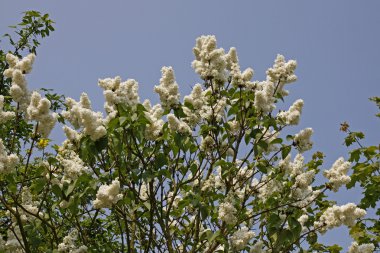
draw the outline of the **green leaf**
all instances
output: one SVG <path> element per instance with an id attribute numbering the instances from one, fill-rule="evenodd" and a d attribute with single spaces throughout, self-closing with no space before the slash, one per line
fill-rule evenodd
<path id="1" fill-rule="evenodd" d="M 279 246 L 284 246 L 281 244 L 286 244 L 293 241 L 293 235 L 292 231 L 291 231 L 287 229 L 283 229 L 278 233 L 278 237 L 276 243 Z"/>
<path id="2" fill-rule="evenodd" d="M 277 138 L 273 140 L 269 143 L 272 144 L 280 144 L 284 141 L 280 138 Z"/>
<path id="3" fill-rule="evenodd" d="M 340 246 L 335 244 L 332 246 L 327 247 L 330 253 L 340 253 L 343 248 Z"/>
<path id="4" fill-rule="evenodd" d="M 128 118 L 124 116 L 120 117 L 119 118 L 119 124 L 120 126 L 124 126 L 127 121 Z"/>
<path id="5" fill-rule="evenodd" d="M 66 196 L 69 196 L 72 192 L 74 189 L 76 185 L 76 181 L 75 181 L 71 183 L 68 187 L 65 193 Z"/>
<path id="6" fill-rule="evenodd" d="M 283 146 L 281 151 L 282 159 L 285 159 L 291 151 L 291 146 Z"/>
<path id="7" fill-rule="evenodd" d="M 32 185 L 31 187 L 32 193 L 33 191 L 36 195 L 37 194 L 45 187 L 46 183 L 47 183 L 45 178 L 40 178 L 36 180 L 35 180 Z"/>
<path id="8" fill-rule="evenodd" d="M 151 209 L 151 206 L 149 202 L 148 201 L 144 201 L 143 203 L 145 207 L 149 210 Z"/>
<path id="9" fill-rule="evenodd" d="M 220 230 L 216 231 L 215 233 L 211 233 L 207 238 L 208 242 L 210 243 L 214 241 L 220 234 Z"/>

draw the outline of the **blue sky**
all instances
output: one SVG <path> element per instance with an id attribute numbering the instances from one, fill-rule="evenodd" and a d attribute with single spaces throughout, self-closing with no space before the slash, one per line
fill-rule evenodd
<path id="1" fill-rule="evenodd" d="M 0 0 L 0 33 L 11 32 L 7 26 L 19 23 L 23 11 L 32 9 L 49 14 L 56 22 L 56 31 L 48 38 L 42 41 L 33 71 L 28 78 L 30 88 L 35 89 L 42 87 L 53 88 L 56 92 L 78 99 L 81 92 L 87 92 L 92 100 L 95 109 L 102 110 L 103 104 L 102 91 L 97 85 L 97 79 L 120 75 L 122 79 L 133 78 L 140 82 L 140 97 L 158 101 L 158 96 L 153 93 L 153 87 L 158 84 L 161 66 L 173 66 L 183 96 L 191 92 L 189 87 L 201 81 L 189 65 L 193 59 L 192 48 L 197 37 L 204 34 L 215 34 L 219 45 L 227 50 L 232 46 L 237 47 L 241 68 L 252 67 L 255 71 L 254 80 L 265 80 L 265 70 L 271 66 L 278 52 L 288 59 L 296 59 L 298 63 L 298 81 L 287 86 L 291 93 L 282 108 L 287 109 L 296 99 L 301 98 L 305 101 L 303 116 L 300 125 L 293 129 L 293 133 L 305 127 L 312 127 L 314 131 L 314 151 L 319 150 L 326 154 L 325 168 L 329 168 L 339 156 L 347 157 L 347 149 L 342 145 L 344 136 L 339 130 L 339 124 L 344 121 L 349 122 L 352 129 L 365 131 L 367 138 L 366 144 L 378 144 L 380 139 L 379 121 L 374 115 L 377 111 L 376 106 L 367 98 L 380 95 L 380 29 L 380 2 L 375 0 L 359 1 L 338 0 L 332 1 L 226 1 L 222 0 L 162 1 L 92 1 L 88 0 L 74 1 L 10 1 Z M 342 229 L 327 234 L 324 238 L 329 244 L 339 242 L 346 247 L 351 243 L 346 230 Z M 360 196 L 357 192 L 346 192 L 334 196 L 340 204 L 358 201 Z M 61 139 L 60 129 L 54 131 L 53 138 Z"/>

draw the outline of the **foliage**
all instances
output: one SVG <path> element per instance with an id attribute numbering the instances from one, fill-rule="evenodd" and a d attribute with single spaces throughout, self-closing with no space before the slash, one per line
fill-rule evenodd
<path id="1" fill-rule="evenodd" d="M 351 181 L 347 186 L 348 189 L 355 187 L 356 184 L 359 184 L 362 190 L 363 197 L 359 205 L 361 208 L 374 210 L 375 215 L 370 218 L 364 219 L 359 222 L 349 230 L 351 235 L 356 241 L 363 243 L 373 243 L 379 248 L 380 236 L 380 208 L 379 204 L 380 198 L 380 191 L 379 187 L 380 179 L 380 145 L 363 146 L 361 142 L 365 137 L 364 133 L 360 132 L 354 132 L 350 130 L 349 126 L 346 122 L 341 125 L 341 130 L 347 133 L 347 137 L 345 139 L 345 143 L 347 147 L 354 145 L 358 146 L 351 150 L 349 159 L 353 164 L 352 168 L 353 172 L 351 176 Z M 374 97 L 370 99 L 375 102 L 380 109 L 380 97 Z M 380 117 L 380 113 L 375 116 Z"/>

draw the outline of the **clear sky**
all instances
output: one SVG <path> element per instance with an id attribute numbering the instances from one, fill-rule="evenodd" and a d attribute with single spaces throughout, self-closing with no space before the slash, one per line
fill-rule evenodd
<path id="1" fill-rule="evenodd" d="M 197 37 L 204 34 L 215 34 L 219 45 L 227 50 L 232 46 L 237 47 L 241 68 L 252 67 L 255 71 L 254 79 L 260 80 L 265 79 L 265 70 L 271 65 L 278 52 L 288 59 L 296 59 L 298 63 L 298 81 L 288 86 L 291 94 L 283 106 L 284 110 L 297 99 L 302 98 L 305 102 L 302 120 L 299 126 L 293 129 L 293 134 L 305 127 L 312 127 L 314 131 L 314 151 L 319 150 L 326 154 L 325 168 L 329 168 L 339 156 L 347 157 L 347 149 L 342 145 L 344 136 L 339 130 L 339 123 L 348 120 L 353 130 L 363 130 L 367 136 L 366 144 L 378 144 L 380 139 L 379 120 L 373 115 L 378 112 L 376 106 L 367 98 L 380 95 L 380 14 L 380 1 L 374 0 L 360 1 L 334 0 L 306 1 L 302 0 L 276 1 L 241 1 L 207 0 L 177 1 L 172 0 L 128 1 L 96 1 L 92 0 L 70 1 L 10 1 L 0 0 L 0 34 L 12 31 L 6 26 L 19 23 L 23 11 L 32 9 L 49 14 L 55 21 L 56 31 L 48 38 L 42 41 L 33 71 L 28 77 L 30 88 L 53 88 L 56 92 L 78 99 L 81 92 L 87 92 L 92 100 L 95 109 L 102 110 L 103 104 L 102 91 L 97 85 L 97 79 L 120 75 L 122 79 L 133 78 L 140 82 L 140 97 L 158 101 L 158 96 L 153 93 L 153 87 L 158 84 L 161 66 L 173 66 L 181 91 L 182 97 L 190 92 L 190 86 L 201 81 L 189 65 L 193 59 L 192 48 Z M 327 243 L 340 243 L 346 248 L 351 243 L 346 229 L 337 229 L 323 237 Z M 356 202 L 360 199 L 360 193 L 343 191 L 340 195 L 333 195 L 339 203 Z M 60 129 L 53 132 L 53 137 L 61 138 Z"/>

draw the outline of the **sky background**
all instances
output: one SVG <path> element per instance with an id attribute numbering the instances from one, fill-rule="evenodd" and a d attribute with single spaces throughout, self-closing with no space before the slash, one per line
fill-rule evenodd
<path id="1" fill-rule="evenodd" d="M 369 97 L 380 96 L 380 28 L 380 1 L 373 0 L 361 1 L 336 0 L 332 1 L 247 1 L 202 0 L 182 1 L 92 1 L 88 0 L 74 1 L 10 1 L 0 0 L 0 34 L 13 31 L 7 27 L 19 23 L 24 10 L 36 10 L 49 14 L 55 22 L 56 31 L 41 42 L 34 68 L 28 79 L 30 89 L 53 88 L 57 93 L 78 99 L 82 92 L 88 92 L 95 110 L 103 110 L 102 90 L 97 85 L 98 78 L 121 76 L 123 80 L 130 78 L 138 80 L 141 101 L 148 98 L 154 103 L 160 101 L 152 88 L 159 83 L 161 66 L 173 66 L 182 97 L 190 93 L 192 85 L 201 81 L 191 67 L 192 49 L 198 36 L 212 34 L 217 36 L 218 45 L 227 51 L 232 46 L 236 46 L 242 70 L 251 66 L 255 71 L 254 80 L 264 80 L 266 68 L 271 67 L 277 54 L 282 54 L 288 59 L 295 59 L 298 63 L 297 73 L 298 81 L 287 86 L 290 93 L 284 104 L 277 107 L 286 110 L 296 99 L 302 98 L 305 104 L 300 125 L 291 130 L 293 134 L 306 127 L 312 127 L 315 132 L 313 138 L 315 144 L 312 151 L 323 151 L 326 156 L 324 168 L 328 169 L 336 159 L 342 156 L 347 158 L 347 149 L 342 145 L 345 134 L 338 131 L 341 122 L 348 121 L 352 130 L 360 130 L 366 133 L 365 145 L 378 144 L 380 139 L 379 120 L 373 115 L 377 113 L 376 105 L 369 101 Z M 346 250 L 350 242 L 347 229 L 336 229 L 322 237 L 327 244 L 340 243 Z M 359 191 L 347 191 L 343 189 L 342 193 L 331 195 L 341 204 L 360 201 Z M 53 132 L 52 138 L 61 141 L 63 137 L 60 128 Z"/>

